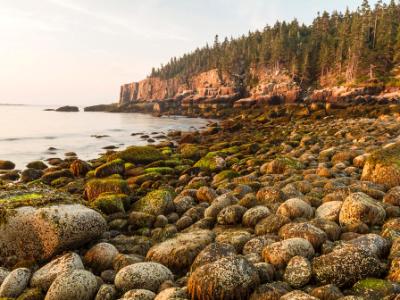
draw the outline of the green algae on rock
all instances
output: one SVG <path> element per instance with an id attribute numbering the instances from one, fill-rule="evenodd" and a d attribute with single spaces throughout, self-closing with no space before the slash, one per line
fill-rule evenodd
<path id="1" fill-rule="evenodd" d="M 151 146 L 131 146 L 122 151 L 117 152 L 113 154 L 109 157 L 109 160 L 113 160 L 119 158 L 127 162 L 138 164 L 144 164 L 153 162 L 159 160 L 163 159 L 164 157 L 160 151 L 156 148 Z"/>
<path id="2" fill-rule="evenodd" d="M 99 178 L 106 177 L 116 174 L 124 174 L 125 170 L 125 162 L 121 159 L 115 159 L 115 160 L 108 162 L 97 167 L 94 171 L 94 175 Z"/>
<path id="3" fill-rule="evenodd" d="M 107 192 L 127 194 L 129 193 L 129 189 L 128 185 L 126 181 L 121 179 L 112 179 L 106 178 L 104 179 L 92 179 L 87 182 L 85 186 L 85 194 L 87 198 L 91 201 L 96 198 L 101 194 Z"/>
<path id="4" fill-rule="evenodd" d="M 132 206 L 133 210 L 145 213 L 154 215 L 156 216 L 168 213 L 174 210 L 173 197 L 172 193 L 167 190 L 157 190 L 150 192 L 144 197 L 135 202 Z"/>
<path id="5" fill-rule="evenodd" d="M 95 208 L 99 209 L 102 213 L 109 214 L 121 212 L 123 213 L 125 212 L 124 203 L 128 203 L 128 196 L 124 194 L 118 194 L 108 192 L 100 194 L 96 199 L 94 199 L 91 203 L 91 205 Z"/>

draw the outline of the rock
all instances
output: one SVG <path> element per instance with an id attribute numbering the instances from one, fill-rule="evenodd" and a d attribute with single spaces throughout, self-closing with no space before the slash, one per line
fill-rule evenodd
<path id="1" fill-rule="evenodd" d="M 196 197 L 200 202 L 204 201 L 210 203 L 212 203 L 217 196 L 218 196 L 214 189 L 211 188 L 206 186 L 203 186 L 198 189 L 196 193 Z"/>
<path id="2" fill-rule="evenodd" d="M 0 267 L 0 287 L 1 285 L 4 280 L 8 275 L 11 272 L 9 271 L 5 268 Z"/>
<path id="3" fill-rule="evenodd" d="M 166 266 L 172 270 L 181 271 L 190 267 L 190 266 L 198 254 L 209 244 L 214 241 L 215 234 L 208 230 L 198 230 L 189 232 L 177 234 L 176 236 L 152 247 L 148 252 L 146 256 L 147 260 L 158 262 Z"/>
<path id="4" fill-rule="evenodd" d="M 41 289 L 39 288 L 28 288 L 24 290 L 24 292 L 16 299 L 21 300 L 40 300 L 44 299 L 44 295 Z"/>
<path id="5" fill-rule="evenodd" d="M 314 210 L 313 209 L 309 204 L 302 200 L 298 198 L 292 198 L 285 201 L 285 202 L 280 205 L 276 213 L 279 214 L 283 215 L 291 219 L 300 218 L 304 218 L 308 219 L 312 218 L 314 214 Z"/>
<path id="6" fill-rule="evenodd" d="M 84 270 L 73 270 L 73 271 L 60 274 L 53 282 L 50 287 L 46 295 L 45 300 L 68 300 L 73 299 L 88 300 L 92 300 L 95 296 L 97 292 L 98 288 L 98 283 L 96 278 L 91 272 Z"/>
<path id="7" fill-rule="evenodd" d="M 79 177 L 87 176 L 86 175 L 87 173 L 92 170 L 92 168 L 90 164 L 84 161 L 77 159 L 73 161 L 70 166 L 70 170 L 74 176 Z"/>
<path id="8" fill-rule="evenodd" d="M 291 291 L 291 288 L 287 283 L 283 282 L 277 281 L 275 282 L 269 283 L 261 285 L 257 288 L 255 290 L 253 294 L 251 295 L 250 300 L 258 300 L 263 299 L 274 300 L 278 300 L 284 295 Z"/>
<path id="9" fill-rule="evenodd" d="M 108 193 L 123 194 L 129 194 L 129 189 L 128 185 L 126 181 L 121 179 L 106 178 L 104 179 L 92 179 L 87 182 L 85 186 L 85 196 L 89 201 L 93 200 L 99 196 L 100 194 L 108 192 Z"/>
<path id="10" fill-rule="evenodd" d="M 211 243 L 202 250 L 196 257 L 194 261 L 191 266 L 191 272 L 192 272 L 197 268 L 206 264 L 209 263 L 213 262 L 221 258 L 237 254 L 235 249 L 232 245 L 224 243 Z"/>
<path id="11" fill-rule="evenodd" d="M 348 246 L 320 256 L 313 259 L 312 264 L 313 273 L 316 279 L 323 284 L 334 284 L 340 287 L 351 285 L 361 279 L 368 277 L 380 276 L 382 269 L 379 260 L 365 252 L 353 246 Z"/>
<path id="12" fill-rule="evenodd" d="M 19 259 L 48 259 L 57 253 L 73 247 L 78 247 L 99 237 L 106 229 L 107 223 L 99 213 L 80 204 L 61 204 L 40 208 L 26 207 L 22 207 L 11 210 L 6 217 L 7 221 L 0 224 L 0 256 L 5 257 L 14 255 Z"/>
<path id="13" fill-rule="evenodd" d="M 109 157 L 109 160 L 113 160 L 118 158 L 130 163 L 137 164 L 145 164 L 149 163 L 163 159 L 163 155 L 159 150 L 152 146 L 131 146 L 122 151 L 117 152 L 113 154 Z"/>
<path id="14" fill-rule="evenodd" d="M 299 256 L 294 256 L 296 257 L 291 258 L 287 265 L 285 270 L 284 277 L 285 281 L 289 283 L 293 288 L 299 288 L 305 285 L 310 281 L 312 273 L 311 265 L 307 258 Z"/>
<path id="15" fill-rule="evenodd" d="M 26 268 L 17 268 L 11 272 L 7 275 L 0 287 L 0 297 L 11 298 L 17 298 L 24 290 L 28 286 L 29 280 L 31 276 L 31 271 Z"/>
<path id="16" fill-rule="evenodd" d="M 51 171 L 44 173 L 44 174 L 41 178 L 42 181 L 46 184 L 51 184 L 54 180 L 65 177 L 66 178 L 73 178 L 73 176 L 72 172 L 68 169 L 63 169 L 61 170 Z"/>
<path id="17" fill-rule="evenodd" d="M 129 216 L 128 222 L 134 229 L 145 228 L 152 228 L 156 218 L 154 215 L 142 212 L 132 211 Z"/>
<path id="18" fill-rule="evenodd" d="M 135 289 L 127 292 L 123 295 L 123 299 L 132 300 L 152 300 L 155 298 L 156 294 L 153 292 L 149 290 L 143 289 Z"/>
<path id="19" fill-rule="evenodd" d="M 299 169 L 303 168 L 303 166 L 301 162 L 293 158 L 289 157 L 280 157 L 275 159 L 270 162 L 263 164 L 260 168 L 260 172 L 263 174 L 283 174 L 286 170 L 291 169 Z"/>
<path id="20" fill-rule="evenodd" d="M 100 272 L 104 270 L 111 269 L 115 258 L 119 253 L 114 245 L 107 243 L 103 242 L 95 245 L 87 251 L 84 257 L 84 261 L 87 265 L 96 270 Z"/>
<path id="21" fill-rule="evenodd" d="M 220 211 L 224 208 L 230 205 L 236 204 L 238 202 L 237 198 L 230 194 L 226 193 L 219 196 L 214 200 L 210 206 L 206 209 L 204 213 L 204 217 L 216 219 Z"/>
<path id="22" fill-rule="evenodd" d="M 217 220 L 218 224 L 223 225 L 233 225 L 241 223 L 242 219 L 242 217 L 246 211 L 246 208 L 242 206 L 238 205 L 231 205 L 222 209 L 219 213 L 217 217 Z"/>
<path id="23" fill-rule="evenodd" d="M 226 164 L 225 160 L 221 157 L 217 155 L 207 155 L 201 159 L 193 166 L 204 170 L 213 172 L 222 170 L 226 165 Z"/>
<path id="24" fill-rule="evenodd" d="M 176 212 L 181 215 L 191 208 L 195 206 L 197 204 L 194 198 L 190 196 L 187 196 L 179 195 L 173 200 Z"/>
<path id="25" fill-rule="evenodd" d="M 400 156 L 400 143 L 391 144 L 372 153 L 367 159 L 364 166 L 361 178 L 361 180 L 370 181 L 377 183 L 382 184 L 389 188 L 391 188 L 400 185 L 400 169 L 398 160 Z"/>
<path id="26" fill-rule="evenodd" d="M 396 206 L 400 206 L 400 186 L 398 186 L 391 188 L 385 195 L 382 202 L 387 203 Z"/>
<path id="27" fill-rule="evenodd" d="M 73 252 L 69 252 L 53 260 L 42 267 L 38 270 L 34 272 L 30 282 L 30 287 L 38 287 L 45 291 L 47 291 L 57 276 L 61 274 L 66 272 L 70 272 L 74 270 L 84 269 L 83 264 L 79 255 Z"/>
<path id="28" fill-rule="evenodd" d="M 15 168 L 15 164 L 13 162 L 6 160 L 0 160 L 0 170 L 13 170 Z"/>
<path id="29" fill-rule="evenodd" d="M 79 112 L 79 108 L 76 106 L 63 106 L 58 108 L 54 111 L 61 112 Z"/>
<path id="30" fill-rule="evenodd" d="M 256 196 L 258 204 L 268 206 L 272 204 L 279 203 L 284 201 L 285 197 L 284 193 L 280 190 L 276 188 L 272 187 L 263 187 L 258 191 Z"/>
<path id="31" fill-rule="evenodd" d="M 42 177 L 44 171 L 35 169 L 29 169 L 29 168 L 22 171 L 20 180 L 25 183 L 33 181 L 38 179 Z"/>
<path id="32" fill-rule="evenodd" d="M 223 182 L 229 181 L 234 178 L 239 176 L 240 175 L 236 172 L 231 170 L 225 170 L 220 172 L 213 177 L 212 185 L 217 186 Z"/>
<path id="33" fill-rule="evenodd" d="M 263 206 L 256 206 L 247 210 L 244 214 L 242 220 L 243 225 L 247 227 L 255 227 L 258 222 L 263 219 L 269 215 L 270 215 L 270 211 L 267 207 Z"/>
<path id="34" fill-rule="evenodd" d="M 363 251 L 369 255 L 375 257 L 382 258 L 386 257 L 389 252 L 391 243 L 387 240 L 379 235 L 375 234 L 364 234 L 366 235 L 361 235 L 348 241 L 344 241 L 341 245 L 339 245 L 333 249 L 336 250 L 345 247 L 351 246 Z"/>
<path id="35" fill-rule="evenodd" d="M 317 209 L 315 213 L 315 217 L 324 219 L 336 222 L 338 222 L 339 218 L 339 214 L 343 203 L 342 201 L 330 201 L 325 203 L 324 203 L 320 206 Z"/>
<path id="36" fill-rule="evenodd" d="M 245 299 L 249 297 L 252 292 L 259 284 L 259 279 L 257 269 L 243 257 L 237 256 L 228 256 L 202 266 L 197 268 L 194 272 L 192 272 L 188 280 L 188 291 L 191 297 L 201 300 L 212 299 Z"/>
<path id="37" fill-rule="evenodd" d="M 155 300 L 174 300 L 188 299 L 188 296 L 186 291 L 186 287 L 184 288 L 179 288 L 171 287 L 173 288 L 168 288 L 160 292 L 154 299 Z"/>
<path id="38" fill-rule="evenodd" d="M 113 300 L 117 299 L 117 291 L 114 285 L 108 284 L 102 284 L 99 289 L 96 295 L 95 300 Z"/>
<path id="39" fill-rule="evenodd" d="M 94 170 L 94 175 L 99 178 L 106 177 L 110 176 L 114 174 L 120 174 L 120 175 L 124 174 L 125 170 L 124 161 L 121 159 L 116 159 L 114 160 L 101 165 Z"/>
<path id="40" fill-rule="evenodd" d="M 339 217 L 339 221 L 342 226 L 357 224 L 361 222 L 370 225 L 379 225 L 383 223 L 387 214 L 381 204 L 362 192 L 358 192 L 349 195 L 344 201 L 340 211 Z"/>
<path id="41" fill-rule="evenodd" d="M 237 229 L 238 230 L 232 229 L 234 230 L 228 230 L 220 232 L 217 236 L 215 240 L 217 242 L 221 243 L 225 243 L 233 245 L 238 253 L 242 252 L 242 250 L 245 244 L 250 240 L 252 236 L 249 232 L 245 230 Z"/>
<path id="42" fill-rule="evenodd" d="M 386 297 L 393 296 L 396 294 L 398 295 L 399 290 L 396 290 L 393 284 L 389 281 L 383 279 L 371 278 L 366 278 L 368 279 L 363 279 L 354 284 L 352 289 L 356 295 L 363 297 L 366 299 L 376 300 L 383 299 Z"/>
<path id="43" fill-rule="evenodd" d="M 263 235 L 255 237 L 247 241 L 245 245 L 243 247 L 243 254 L 246 255 L 253 253 L 254 253 L 261 256 L 263 250 L 266 246 L 279 241 L 280 240 L 278 236 L 270 234 L 265 234 L 267 235 Z"/>
<path id="44" fill-rule="evenodd" d="M 339 289 L 339 288 L 332 284 L 327 284 L 329 285 L 326 285 L 314 288 L 310 293 L 310 295 L 311 295 L 318 298 L 322 300 L 335 300 L 340 298 L 344 296 Z"/>
<path id="45" fill-rule="evenodd" d="M 48 168 L 48 167 L 44 162 L 40 161 L 34 161 L 29 163 L 25 166 L 29 169 L 44 170 Z"/>
<path id="46" fill-rule="evenodd" d="M 299 290 L 295 290 L 295 291 L 290 292 L 279 298 L 281 300 L 319 300 L 319 299 L 308 294 L 304 292 Z"/>
<path id="47" fill-rule="evenodd" d="M 119 213 L 125 213 L 125 211 L 124 204 L 129 202 L 128 196 L 124 194 L 116 194 L 108 192 L 100 194 L 96 199 L 95 199 L 91 202 L 91 206 L 99 210 L 105 214 L 110 215 L 108 214 Z"/>
<path id="48" fill-rule="evenodd" d="M 400 257 L 397 257 L 393 259 L 390 265 L 390 269 L 388 273 L 387 279 L 392 281 L 395 282 L 400 283 Z"/>
<path id="49" fill-rule="evenodd" d="M 281 227 L 279 231 L 279 235 L 282 239 L 297 238 L 303 238 L 309 241 L 312 245 L 314 249 L 319 249 L 322 244 L 326 241 L 327 237 L 326 233 L 322 230 L 308 223 L 290 223 Z"/>
<path id="50" fill-rule="evenodd" d="M 149 193 L 144 197 L 137 201 L 132 205 L 132 209 L 136 211 L 144 213 L 151 214 L 155 216 L 161 215 L 165 215 L 173 211 L 174 207 L 172 193 L 166 190 L 156 190 Z"/>
<path id="51" fill-rule="evenodd" d="M 159 287 L 164 281 L 169 280 L 173 280 L 173 275 L 171 271 L 166 267 L 158 263 L 152 262 L 142 262 L 129 265 L 121 269 L 116 275 L 115 282 L 115 286 L 120 290 L 124 292 L 134 289 L 146 289 L 157 293 Z"/>
<path id="52" fill-rule="evenodd" d="M 282 241 L 271 244 L 265 247 L 262 254 L 266 262 L 268 262 L 277 267 L 283 267 L 295 256 L 301 256 L 309 259 L 314 256 L 314 250 L 310 242 L 302 238 L 291 238 Z"/>
<path id="53" fill-rule="evenodd" d="M 257 223 L 255 227 L 255 231 L 256 235 L 261 235 L 278 232 L 281 227 L 286 224 L 290 222 L 289 218 L 283 215 L 276 214 L 272 214 L 262 219 Z"/>

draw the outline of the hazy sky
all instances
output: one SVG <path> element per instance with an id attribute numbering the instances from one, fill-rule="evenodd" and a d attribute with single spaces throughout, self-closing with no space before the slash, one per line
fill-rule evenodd
<path id="1" fill-rule="evenodd" d="M 348 6 L 351 10 L 360 5 L 361 0 L 199 0 L 4 0 L 0 0 L 0 103 L 75 104 L 91 104 L 115 102 L 119 96 L 119 86 L 124 83 L 140 80 L 149 74 L 151 68 L 169 60 L 170 56 L 178 56 L 208 42 L 212 44 L 215 34 L 219 34 L 222 40 L 225 36 L 237 36 L 252 30 L 261 29 L 267 24 L 272 24 L 277 20 L 290 20 L 296 17 L 301 22 L 310 23 L 319 11 L 343 10 Z"/>

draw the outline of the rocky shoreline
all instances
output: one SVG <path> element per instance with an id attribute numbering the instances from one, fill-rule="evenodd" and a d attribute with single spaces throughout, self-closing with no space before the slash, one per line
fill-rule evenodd
<path id="1" fill-rule="evenodd" d="M 13 162 L 0 161 L 1 176 L 0 183 L 0 299 L 48 300 L 91 299 L 171 300 L 194 299 L 249 299 L 253 300 L 278 299 L 399 299 L 400 282 L 400 106 L 397 102 L 343 105 L 315 101 L 309 104 L 241 107 L 219 107 L 216 111 L 221 120 L 195 132 L 170 132 L 165 140 L 152 146 L 133 146 L 121 151 L 110 150 L 100 158 L 85 161 L 73 156 L 52 161 L 50 166 L 41 161 L 31 162 L 23 172 L 15 171 Z M 211 110 L 198 108 L 208 115 Z"/>

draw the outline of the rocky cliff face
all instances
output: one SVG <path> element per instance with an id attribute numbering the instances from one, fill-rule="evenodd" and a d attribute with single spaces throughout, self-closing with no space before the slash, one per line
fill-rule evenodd
<path id="1" fill-rule="evenodd" d="M 223 108 L 238 108 L 259 105 L 291 104 L 298 102 L 338 102 L 345 103 L 353 101 L 361 103 L 368 102 L 400 100 L 400 93 L 399 88 L 387 88 L 375 85 L 360 87 L 327 86 L 319 90 L 304 90 L 287 70 L 279 69 L 270 69 L 263 67 L 251 68 L 246 76 L 240 77 L 215 69 L 195 75 L 186 81 L 176 78 L 165 80 L 155 77 L 148 78 L 141 81 L 126 84 L 121 87 L 119 107 L 128 111 L 143 111 L 161 113 L 174 113 L 190 115 L 199 115 L 199 111 L 203 116 L 205 111 L 216 110 Z"/>

